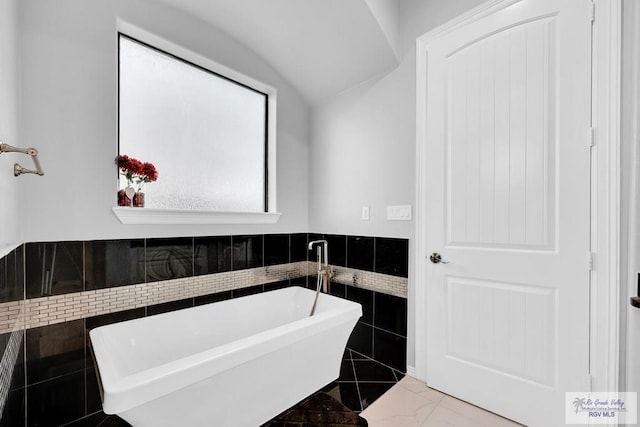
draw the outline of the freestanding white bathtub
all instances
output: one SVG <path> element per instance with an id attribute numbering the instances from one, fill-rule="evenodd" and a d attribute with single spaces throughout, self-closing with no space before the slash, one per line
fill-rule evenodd
<path id="1" fill-rule="evenodd" d="M 135 427 L 183 426 L 188 427 L 215 426 L 259 426 L 338 377 L 342 356 L 349 336 L 362 312 L 359 304 L 325 294 L 320 295 L 315 315 L 308 317 L 316 292 L 300 287 L 291 287 L 273 291 L 100 327 L 89 332 L 98 369 L 105 413 L 118 415 Z"/>

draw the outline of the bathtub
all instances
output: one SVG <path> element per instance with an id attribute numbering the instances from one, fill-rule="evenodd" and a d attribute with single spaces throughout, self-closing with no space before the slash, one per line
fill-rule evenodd
<path id="1" fill-rule="evenodd" d="M 136 427 L 182 426 L 189 427 L 212 426 L 258 426 L 282 412 L 338 377 L 342 356 L 349 336 L 362 312 L 359 304 L 325 294 L 320 295 L 315 316 L 308 316 L 316 292 L 300 287 L 282 289 L 95 328 L 89 332 L 97 367 L 104 413 L 117 415 Z"/>

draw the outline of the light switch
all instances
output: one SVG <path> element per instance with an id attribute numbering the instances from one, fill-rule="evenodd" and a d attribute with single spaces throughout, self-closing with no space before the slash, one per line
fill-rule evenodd
<path id="1" fill-rule="evenodd" d="M 368 206 L 363 206 L 362 208 L 361 219 L 364 220 L 369 220 L 370 218 L 370 207 Z"/>
<path id="2" fill-rule="evenodd" d="M 399 220 L 408 221 L 412 219 L 412 205 L 397 205 L 395 206 L 387 206 L 387 220 Z"/>

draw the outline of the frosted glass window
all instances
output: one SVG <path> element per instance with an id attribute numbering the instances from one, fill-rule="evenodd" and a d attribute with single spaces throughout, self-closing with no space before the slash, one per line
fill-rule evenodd
<path id="1" fill-rule="evenodd" d="M 144 185 L 145 207 L 156 208 L 250 212 L 267 212 L 266 200 L 267 130 L 267 95 L 215 73 L 121 35 L 119 41 L 119 153 L 155 164 L 159 174 L 158 181 Z M 126 187 L 126 179 L 120 178 L 120 188 Z"/>

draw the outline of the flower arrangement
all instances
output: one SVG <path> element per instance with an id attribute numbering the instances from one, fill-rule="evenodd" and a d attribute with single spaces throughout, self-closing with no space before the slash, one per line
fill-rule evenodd
<path id="1" fill-rule="evenodd" d="M 116 164 L 119 170 L 120 174 L 124 176 L 127 180 L 127 188 L 123 189 L 118 192 L 118 206 L 130 206 L 133 201 L 133 206 L 140 207 L 144 207 L 144 193 L 141 192 L 144 185 L 149 182 L 155 182 L 158 178 L 158 173 L 155 166 L 152 163 L 144 162 L 126 155 L 118 155 L 116 159 Z M 136 188 L 132 188 L 135 184 Z"/>
<path id="2" fill-rule="evenodd" d="M 141 191 L 145 183 L 154 182 L 158 179 L 158 173 L 155 166 L 151 163 L 147 162 L 141 162 L 140 160 L 124 155 L 118 155 L 116 162 L 121 174 L 126 177 L 128 185 L 131 186 L 136 185 L 138 193 Z"/>

